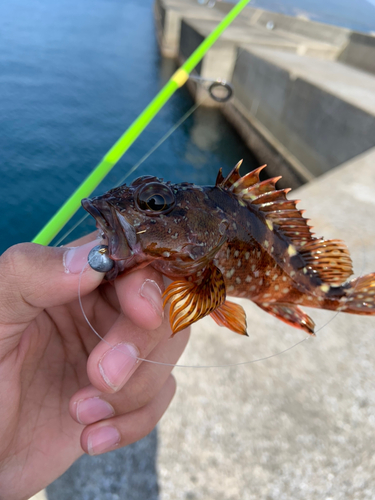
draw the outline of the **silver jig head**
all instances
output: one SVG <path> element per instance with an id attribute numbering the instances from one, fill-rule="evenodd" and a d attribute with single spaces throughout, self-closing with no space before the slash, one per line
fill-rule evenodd
<path id="1" fill-rule="evenodd" d="M 88 255 L 88 262 L 91 268 L 98 272 L 107 272 L 111 270 L 114 266 L 114 262 L 109 256 L 108 249 L 108 245 L 98 245 L 91 249 Z"/>

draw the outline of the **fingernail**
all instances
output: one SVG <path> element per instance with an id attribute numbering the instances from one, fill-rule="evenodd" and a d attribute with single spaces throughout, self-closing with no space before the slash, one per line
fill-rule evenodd
<path id="1" fill-rule="evenodd" d="M 129 379 L 134 366 L 137 362 L 137 358 L 139 354 L 136 348 L 129 344 L 123 343 L 119 343 L 110 350 L 106 352 L 99 362 L 99 370 L 106 384 L 115 391 L 119 390 L 126 382 Z"/>
<path id="2" fill-rule="evenodd" d="M 153 280 L 147 279 L 142 285 L 139 292 L 141 296 L 147 300 L 155 311 L 162 318 L 164 314 L 163 307 L 162 293 L 160 288 L 157 283 Z"/>
<path id="3" fill-rule="evenodd" d="M 88 268 L 89 266 L 85 267 L 88 262 L 88 255 L 91 249 L 97 245 L 98 245 L 98 240 L 93 241 L 89 242 L 82 246 L 69 248 L 64 254 L 63 259 L 63 263 L 65 268 L 65 272 L 68 273 L 77 274 Z"/>
<path id="4" fill-rule="evenodd" d="M 88 451 L 90 455 L 96 455 L 108 451 L 120 443 L 121 437 L 117 429 L 113 427 L 109 426 L 104 426 L 90 432 L 88 439 Z"/>
<path id="5" fill-rule="evenodd" d="M 110 404 L 103 400 L 98 397 L 94 397 L 81 400 L 77 401 L 76 412 L 76 416 L 78 421 L 82 424 L 86 425 L 108 418 L 112 417 L 115 413 L 114 408 Z"/>

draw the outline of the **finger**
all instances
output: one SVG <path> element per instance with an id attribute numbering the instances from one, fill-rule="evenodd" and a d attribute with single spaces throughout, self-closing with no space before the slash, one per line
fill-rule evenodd
<path id="1" fill-rule="evenodd" d="M 83 450 L 91 455 L 97 455 L 117 448 L 126 446 L 141 439 L 151 432 L 169 405 L 174 395 L 176 388 L 176 384 L 172 375 L 170 375 L 160 392 L 148 405 L 144 406 L 140 409 L 122 416 L 112 418 L 86 427 L 83 431 L 81 437 L 81 445 Z"/>
<path id="2" fill-rule="evenodd" d="M 84 270 L 81 279 L 81 292 L 83 296 L 93 290 L 99 285 L 103 278 L 103 274 L 92 270 L 86 263 L 89 250 L 97 244 L 97 240 L 83 246 L 69 249 L 46 247 L 30 243 L 20 244 L 8 249 L 0 258 L 0 358 L 5 355 L 18 344 L 20 336 L 27 326 L 44 308 L 63 304 L 71 301 L 77 297 L 81 271 Z"/>
<path id="3" fill-rule="evenodd" d="M 119 392 L 112 394 L 104 394 L 91 385 L 80 390 L 71 398 L 69 408 L 72 418 L 82 424 L 87 425 L 101 420 L 131 412 L 149 403 L 159 392 L 166 381 L 182 353 L 189 339 L 189 330 L 184 330 L 170 340 L 159 343 L 151 353 L 149 359 L 157 363 L 143 362 L 125 386 Z"/>
<path id="4" fill-rule="evenodd" d="M 136 326 L 149 330 L 153 330 L 159 327 L 162 323 L 164 315 L 163 308 L 162 292 L 164 291 L 164 285 L 162 275 L 149 266 L 134 273 L 120 276 L 115 282 L 115 286 L 121 307 L 124 313 Z"/>
<path id="5" fill-rule="evenodd" d="M 124 314 L 120 316 L 101 342 L 92 351 L 88 361 L 88 375 L 91 383 L 101 392 L 117 392 L 125 384 L 137 367 L 138 358 L 145 358 L 158 343 L 164 338 L 169 338 L 171 334 L 169 323 L 164 317 L 163 311 L 162 292 L 164 288 L 162 275 L 149 266 L 130 274 L 118 277 L 114 283 L 120 306 Z"/>
<path id="6" fill-rule="evenodd" d="M 123 315 L 120 315 L 101 342 L 95 347 L 88 358 L 87 371 L 90 381 L 100 392 L 116 392 L 120 390 L 129 379 L 136 369 L 140 365 L 139 358 L 145 359 L 160 341 L 170 338 L 172 332 L 167 319 L 164 319 L 161 325 L 154 330 L 149 331 L 138 327 L 133 322 Z"/>

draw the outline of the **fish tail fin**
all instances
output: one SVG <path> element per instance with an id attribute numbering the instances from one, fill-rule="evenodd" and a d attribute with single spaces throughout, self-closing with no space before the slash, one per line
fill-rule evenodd
<path id="1" fill-rule="evenodd" d="M 375 272 L 355 279 L 344 286 L 345 290 L 345 295 L 341 298 L 339 310 L 348 313 L 366 315 L 375 315 Z"/>

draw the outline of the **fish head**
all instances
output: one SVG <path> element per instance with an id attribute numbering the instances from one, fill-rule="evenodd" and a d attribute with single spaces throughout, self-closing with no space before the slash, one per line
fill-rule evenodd
<path id="1" fill-rule="evenodd" d="M 154 267 L 170 277 L 191 275 L 206 266 L 225 241 L 226 220 L 224 214 L 219 211 L 208 195 L 209 190 L 215 187 L 201 187 L 190 183 L 174 184 L 152 176 L 144 176 L 137 179 L 129 186 L 124 185 L 109 191 L 104 195 L 91 199 L 82 199 L 82 205 L 96 220 L 97 226 L 107 240 L 109 255 L 115 262 L 115 269 L 110 272 L 110 279 L 115 278 L 120 271 L 143 267 L 151 262 Z"/>

